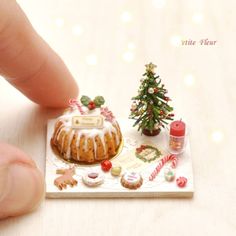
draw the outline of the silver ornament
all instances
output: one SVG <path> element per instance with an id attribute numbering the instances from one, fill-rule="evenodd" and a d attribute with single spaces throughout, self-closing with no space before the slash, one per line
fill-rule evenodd
<path id="1" fill-rule="evenodd" d="M 149 94 L 153 94 L 154 93 L 154 89 L 153 88 L 149 88 L 148 91 Z"/>

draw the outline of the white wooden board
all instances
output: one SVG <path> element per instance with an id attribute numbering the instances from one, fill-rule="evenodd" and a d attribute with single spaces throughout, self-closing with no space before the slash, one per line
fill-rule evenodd
<path id="1" fill-rule="evenodd" d="M 53 132 L 55 120 L 48 120 L 47 136 L 46 159 L 46 197 L 49 198 L 119 198 L 158 197 L 192 197 L 194 192 L 193 181 L 193 176 L 191 154 L 189 141 L 187 141 L 186 150 L 179 158 L 178 165 L 176 169 L 176 177 L 181 176 L 185 176 L 188 180 L 187 184 L 184 188 L 180 188 L 177 186 L 175 181 L 171 182 L 167 182 L 164 178 L 163 169 L 162 170 L 153 181 L 149 181 L 149 176 L 155 168 L 159 159 L 156 160 L 150 163 L 146 163 L 139 159 L 135 155 L 135 148 L 142 144 L 152 144 L 161 150 L 163 154 L 162 156 L 168 154 L 164 131 L 158 136 L 152 137 L 148 137 L 137 132 L 136 128 L 132 128 L 132 121 L 128 120 L 118 119 L 124 138 L 124 145 L 120 154 L 111 160 L 113 164 L 118 164 L 122 166 L 122 173 L 128 170 L 133 170 L 139 172 L 143 178 L 143 184 L 138 190 L 131 190 L 123 187 L 120 183 L 120 177 L 113 177 L 109 172 L 105 174 L 105 182 L 101 185 L 97 187 L 87 187 L 82 181 L 82 177 L 85 172 L 89 170 L 101 170 L 100 164 L 88 166 L 76 164 L 76 171 L 74 178 L 78 181 L 78 185 L 73 188 L 69 186 L 64 190 L 59 190 L 54 184 L 54 179 L 59 176 L 56 173 L 56 169 L 68 168 L 71 164 L 64 161 L 57 157 L 51 147 L 50 142 Z"/>

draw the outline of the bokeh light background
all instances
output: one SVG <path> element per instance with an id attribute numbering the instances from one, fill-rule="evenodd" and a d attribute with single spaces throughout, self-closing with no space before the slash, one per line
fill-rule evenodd
<path id="1" fill-rule="evenodd" d="M 78 82 L 81 94 L 92 95 L 104 95 L 109 105 L 117 117 L 128 117 L 131 102 L 130 98 L 136 94 L 140 82 L 141 76 L 145 69 L 144 65 L 151 61 L 157 65 L 157 72 L 161 77 L 166 85 L 178 118 L 183 118 L 191 128 L 191 142 L 193 154 L 196 187 L 195 204 L 202 209 L 209 207 L 215 216 L 221 207 L 221 218 L 235 226 L 235 222 L 230 216 L 236 209 L 235 204 L 228 208 L 224 208 L 224 203 L 236 198 L 236 187 L 232 188 L 231 179 L 235 173 L 230 163 L 235 163 L 235 151 L 234 147 L 236 138 L 235 129 L 236 80 L 235 73 L 235 54 L 236 50 L 235 17 L 236 2 L 232 0 L 225 1 L 220 0 L 100 0 L 17 0 L 26 13 L 37 31 L 63 59 Z M 3 97 L 11 96 L 11 103 L 29 103 L 29 101 L 2 79 L 0 85 L 3 89 L 0 95 L 2 104 L 6 104 Z M 181 39 L 190 39 L 198 41 L 206 38 L 217 41 L 216 46 L 181 46 Z M 11 138 L 4 136 L 5 141 Z M 4 110 L 9 113 L 11 108 Z M 194 219 L 191 224 L 195 225 Z M 23 146 L 28 146 L 22 142 Z"/>
<path id="2" fill-rule="evenodd" d="M 213 140 L 218 141 L 222 139 L 223 133 L 215 136 L 215 132 L 219 133 L 231 121 L 223 122 L 231 113 L 231 104 L 236 102 L 235 87 L 233 68 L 234 63 L 230 61 L 231 52 L 235 51 L 233 28 L 233 11 L 236 5 L 233 1 L 193 0 L 176 1 L 172 0 L 136 0 L 126 1 L 122 0 L 116 1 L 104 0 L 96 1 L 62 0 L 52 1 L 44 0 L 38 1 L 18 0 L 20 4 L 39 33 L 63 59 L 78 82 L 82 94 L 103 94 L 119 116 L 127 116 L 129 111 L 130 97 L 135 95 L 146 63 L 152 62 L 158 65 L 157 70 L 169 90 L 169 95 L 173 100 L 173 104 L 176 108 L 177 115 L 190 120 L 197 127 L 201 121 L 202 130 L 207 135 L 213 131 Z M 191 39 L 198 41 L 206 38 L 210 40 L 217 40 L 216 46 L 181 46 L 181 40 Z"/>

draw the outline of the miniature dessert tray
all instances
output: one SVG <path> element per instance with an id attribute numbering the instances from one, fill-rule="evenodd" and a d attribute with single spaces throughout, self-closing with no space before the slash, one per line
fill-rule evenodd
<path id="1" fill-rule="evenodd" d="M 82 165 L 82 164 L 68 162 L 59 157 L 53 150 L 50 143 L 54 128 L 55 120 L 49 120 L 47 130 L 46 163 L 46 198 L 122 198 L 155 197 L 192 197 L 194 192 L 192 162 L 191 157 L 190 144 L 188 139 L 185 150 L 181 155 L 178 155 L 178 161 L 175 170 L 175 179 L 172 181 L 167 181 L 166 171 L 172 162 L 165 163 L 165 168 L 161 168 L 155 177 L 151 182 L 150 177 L 153 172 L 160 163 L 161 159 L 170 154 L 167 147 L 167 141 L 164 130 L 158 136 L 150 137 L 138 133 L 136 129 L 132 127 L 132 122 L 127 119 L 118 119 L 119 124 L 123 135 L 123 142 L 117 155 L 111 159 L 112 166 L 116 166 L 120 168 L 121 174 L 116 174 L 112 175 L 110 171 L 106 172 L 102 171 L 101 164 Z M 55 185 L 55 181 L 59 176 L 58 170 L 64 170 L 74 168 L 73 177 L 74 183 L 64 189 L 60 189 Z M 137 149 L 143 145 L 150 146 L 158 149 L 161 153 L 158 157 L 147 159 L 140 157 L 136 155 Z M 104 183 L 94 186 L 85 185 L 83 177 L 88 172 L 93 173 L 102 173 Z M 125 185 L 124 181 L 130 178 L 139 178 L 139 184 L 136 189 L 132 189 Z M 127 178 L 123 178 L 126 173 L 132 173 Z M 183 179 L 188 182 L 181 185 Z M 116 168 L 113 172 L 117 172 Z"/>

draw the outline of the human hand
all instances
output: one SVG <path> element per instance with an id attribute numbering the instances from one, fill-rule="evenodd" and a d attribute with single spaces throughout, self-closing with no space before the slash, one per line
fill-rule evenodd
<path id="1" fill-rule="evenodd" d="M 77 97 L 78 93 L 78 88 L 72 76 L 61 59 L 42 39 L 35 31 L 15 0 L 0 0 L 0 74 L 4 76 L 6 80 L 34 102 L 47 107 L 65 107 L 69 98 Z M 34 210 L 44 196 L 44 181 L 42 175 L 31 158 L 18 149 L 7 144 L 0 143 L 0 219 L 25 213 Z"/>

